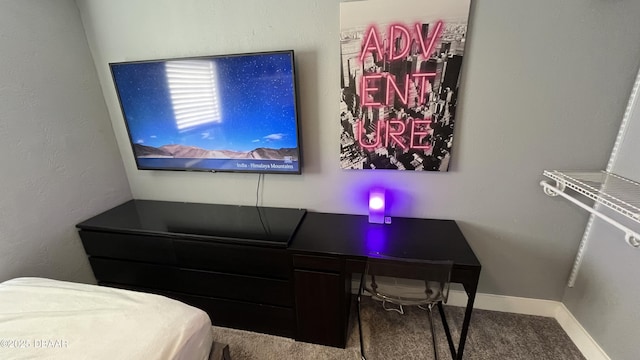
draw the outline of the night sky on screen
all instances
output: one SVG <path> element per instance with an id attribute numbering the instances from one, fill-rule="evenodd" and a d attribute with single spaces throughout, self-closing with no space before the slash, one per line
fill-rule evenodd
<path id="1" fill-rule="evenodd" d="M 186 131 L 178 132 L 165 73 L 165 62 L 143 62 L 112 64 L 112 72 L 132 141 L 139 144 L 156 147 L 172 144 L 179 144 L 213 150 L 249 151 L 259 147 L 276 148 L 297 148 L 294 91 L 291 56 L 287 52 L 278 54 L 260 54 L 214 58 L 217 75 L 221 121 L 200 125 Z"/>

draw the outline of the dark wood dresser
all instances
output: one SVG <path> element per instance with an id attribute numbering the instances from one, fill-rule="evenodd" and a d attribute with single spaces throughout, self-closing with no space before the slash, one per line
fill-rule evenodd
<path id="1" fill-rule="evenodd" d="M 97 280 L 102 285 L 152 292 L 174 298 L 207 311 L 214 325 L 237 328 L 294 338 L 296 329 L 292 261 L 287 247 L 306 212 L 302 209 L 294 209 L 139 200 L 132 200 L 77 225 L 86 252 Z"/>

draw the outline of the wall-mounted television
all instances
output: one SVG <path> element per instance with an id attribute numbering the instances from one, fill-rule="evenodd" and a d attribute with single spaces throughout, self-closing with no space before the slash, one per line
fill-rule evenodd
<path id="1" fill-rule="evenodd" d="M 294 54 L 292 50 L 282 51 L 113 63 L 109 64 L 137 166 L 140 170 L 172 170 L 301 174 L 301 158 Z"/>

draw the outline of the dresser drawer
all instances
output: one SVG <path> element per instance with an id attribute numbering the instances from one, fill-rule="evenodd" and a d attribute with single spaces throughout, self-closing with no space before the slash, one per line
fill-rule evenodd
<path id="1" fill-rule="evenodd" d="M 172 291 L 219 298 L 282 306 L 293 306 L 291 282 L 285 280 L 271 279 L 258 277 L 189 269 L 160 265 L 91 257 L 90 262 L 96 278 L 101 282 L 111 282 L 140 287 Z"/>
<path id="2" fill-rule="evenodd" d="M 268 248 L 253 246 L 217 243 L 204 241 L 180 240 L 174 240 L 175 256 L 179 266 L 215 271 L 221 271 L 240 274 L 286 279 L 291 278 L 290 257 L 285 249 Z"/>
<path id="3" fill-rule="evenodd" d="M 289 337 L 294 337 L 294 333 L 295 317 L 293 308 L 275 306 L 237 301 L 174 293 L 167 293 L 166 296 L 170 297 L 201 309 L 208 313 L 214 326 L 229 327 Z"/>
<path id="4" fill-rule="evenodd" d="M 82 230 L 79 233 L 86 253 L 91 256 L 150 262 L 172 265 L 176 263 L 176 259 L 173 247 L 173 243 L 172 238 L 135 235 Z"/>

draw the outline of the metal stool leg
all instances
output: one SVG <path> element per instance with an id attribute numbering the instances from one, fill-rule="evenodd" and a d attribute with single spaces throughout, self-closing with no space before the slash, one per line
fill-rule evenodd
<path id="1" fill-rule="evenodd" d="M 438 360 L 438 354 L 436 342 L 436 336 L 435 331 L 434 322 L 432 314 L 432 310 L 433 304 L 429 304 L 428 307 L 428 316 L 430 324 L 432 336 L 432 341 L 434 353 L 434 359 Z"/>
<path id="2" fill-rule="evenodd" d="M 363 340 L 362 326 L 361 317 L 361 298 L 363 290 L 364 278 L 364 271 L 361 276 L 361 280 L 358 294 L 357 299 L 357 316 L 359 332 L 360 349 L 361 355 L 361 360 L 366 360 L 365 355 Z"/>

